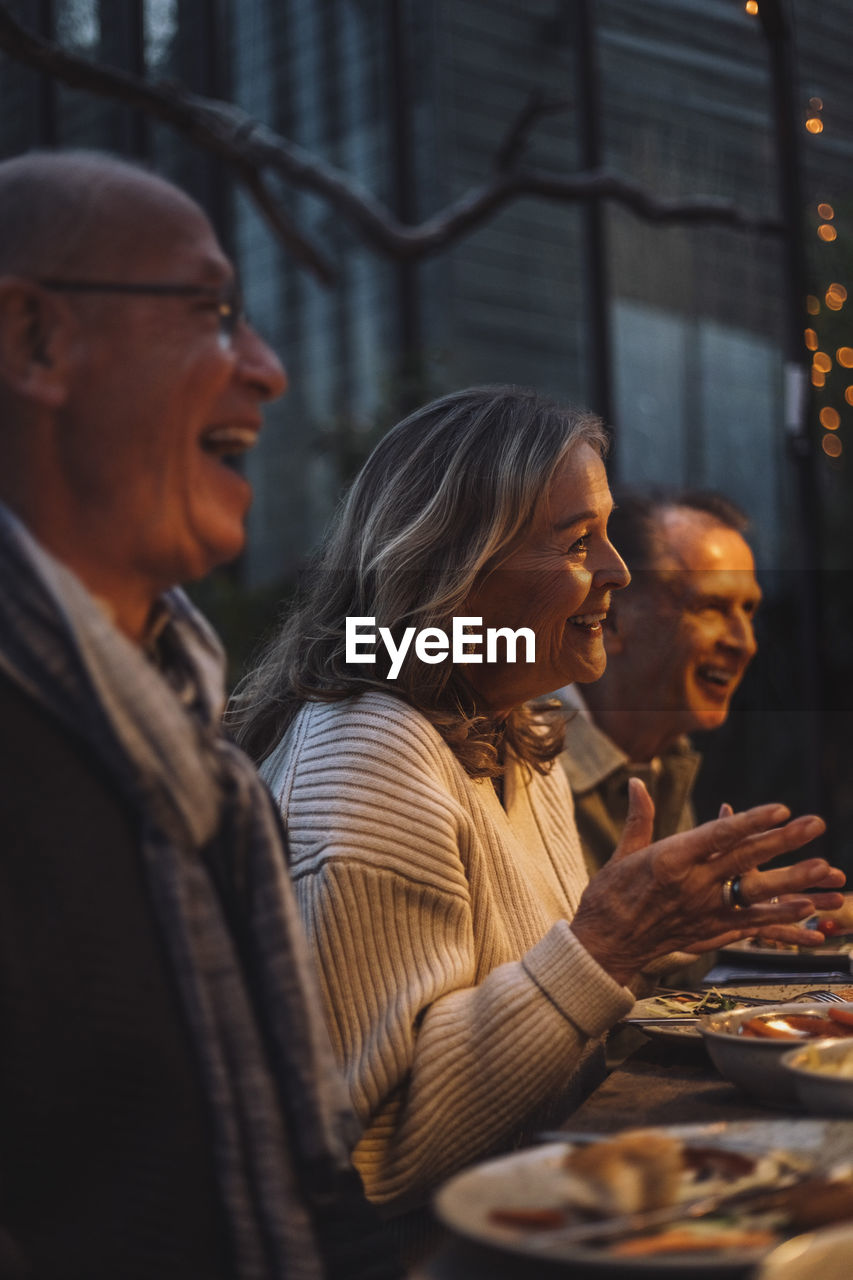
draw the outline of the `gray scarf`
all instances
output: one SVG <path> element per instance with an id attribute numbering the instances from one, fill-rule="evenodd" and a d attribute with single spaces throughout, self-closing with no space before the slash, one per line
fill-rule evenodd
<path id="1" fill-rule="evenodd" d="M 363 1200 L 348 1158 L 356 1126 L 333 1059 L 288 877 L 281 828 L 269 797 L 248 759 L 221 734 L 222 657 L 217 638 L 180 590 L 163 596 L 156 664 L 120 633 L 74 575 L 44 551 L 9 512 L 0 505 L 0 667 L 94 751 L 133 810 L 155 911 L 195 1045 L 215 1127 L 215 1159 L 239 1280 L 317 1280 L 321 1277 L 368 1275 L 345 1250 L 341 1238 L 362 1231 Z"/>

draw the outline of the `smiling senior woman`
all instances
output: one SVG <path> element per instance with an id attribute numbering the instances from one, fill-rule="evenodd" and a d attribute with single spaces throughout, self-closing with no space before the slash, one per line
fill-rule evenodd
<path id="1" fill-rule="evenodd" d="M 605 666 L 601 624 L 612 591 L 627 585 L 629 572 L 606 536 L 611 503 L 603 461 L 605 438 L 599 421 L 519 388 L 485 387 L 450 395 L 413 414 L 384 437 L 361 471 L 309 575 L 303 601 L 239 692 L 231 717 L 243 745 L 259 759 L 287 823 L 297 895 L 318 965 L 334 1044 L 364 1130 L 354 1156 L 369 1195 L 396 1213 L 420 1203 L 438 1180 L 476 1158 L 516 1143 L 566 1103 L 570 1081 L 589 1046 L 630 1009 L 634 998 L 625 986 L 646 964 L 678 947 L 699 951 L 772 925 L 792 940 L 815 938 L 791 924 L 813 908 L 802 887 L 844 883 L 821 858 L 766 872 L 754 869 L 775 855 L 796 849 L 824 830 L 817 817 L 787 821 L 789 812 L 776 804 L 730 816 L 649 847 L 652 801 L 635 781 L 626 835 L 615 858 L 587 885 L 565 774 L 550 764 L 561 748 L 562 725 L 538 721 L 525 703 L 569 682 L 595 680 Z M 391 655 L 378 643 L 374 662 L 346 661 L 346 619 L 374 619 L 398 649 L 407 628 L 451 630 L 453 617 L 482 620 L 468 630 L 532 628 L 536 660 L 511 662 L 500 639 L 496 662 L 472 661 L 474 651 L 429 663 L 410 644 L 396 680 L 387 679 Z"/>

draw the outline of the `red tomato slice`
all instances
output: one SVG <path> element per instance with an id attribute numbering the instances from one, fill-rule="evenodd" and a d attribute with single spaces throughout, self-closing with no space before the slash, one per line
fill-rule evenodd
<path id="1" fill-rule="evenodd" d="M 853 1009 L 845 1008 L 829 1005 L 826 1011 L 830 1018 L 835 1021 L 843 1024 L 853 1026 Z"/>

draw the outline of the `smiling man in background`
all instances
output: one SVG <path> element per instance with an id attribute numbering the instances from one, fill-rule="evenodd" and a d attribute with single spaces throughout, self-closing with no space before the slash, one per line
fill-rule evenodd
<path id="1" fill-rule="evenodd" d="M 596 683 L 562 689 L 558 696 L 569 714 L 562 763 L 573 790 L 579 831 L 590 874 L 602 867 L 619 842 L 627 813 L 628 778 L 635 775 L 644 781 L 656 806 L 655 840 L 696 825 L 690 797 L 701 760 L 686 735 L 720 727 L 728 715 L 731 699 L 755 653 L 754 619 L 761 597 L 751 551 L 743 535 L 748 523 L 742 511 L 717 494 L 685 493 L 663 497 L 628 496 L 618 503 L 609 522 L 609 536 L 631 569 L 632 584 L 612 600 L 605 625 L 606 672 Z"/>
<path id="2" fill-rule="evenodd" d="M 284 369 L 244 318 L 232 268 L 201 209 L 171 184 L 109 157 L 72 152 L 26 156 L 0 163 L 0 861 L 0 1274 L 4 1280 L 326 1280 L 398 1274 L 371 1245 L 360 1186 L 349 1162 L 353 1119 L 333 1061 L 287 877 L 283 838 L 275 813 L 250 763 L 221 733 L 222 655 L 214 635 L 175 584 L 197 578 L 241 552 L 251 489 L 227 461 L 256 442 L 262 405 L 285 390 Z"/>

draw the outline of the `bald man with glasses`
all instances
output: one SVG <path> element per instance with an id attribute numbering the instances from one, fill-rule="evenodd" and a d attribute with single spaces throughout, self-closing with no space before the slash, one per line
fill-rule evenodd
<path id="1" fill-rule="evenodd" d="M 352 1117 L 334 1066 L 290 894 L 282 832 L 254 769 L 221 734 L 222 662 L 217 640 L 178 588 L 241 552 L 251 489 L 230 461 L 256 444 L 264 405 L 286 389 L 281 363 L 245 320 L 234 271 L 200 208 L 177 188 L 137 168 L 94 153 L 32 154 L 0 165 L 0 781 L 0 1276 L 53 1280 L 342 1280 L 398 1274 L 369 1236 L 373 1228 L 350 1163 Z"/>

